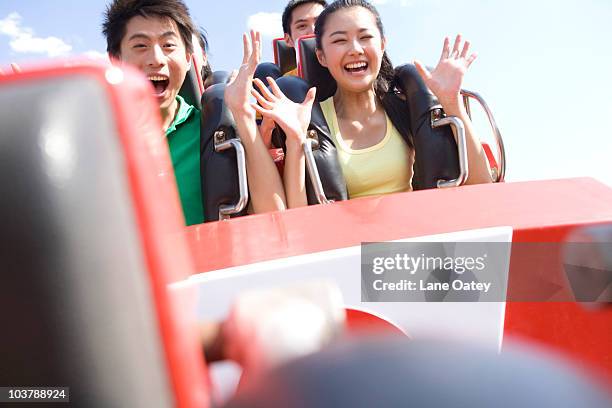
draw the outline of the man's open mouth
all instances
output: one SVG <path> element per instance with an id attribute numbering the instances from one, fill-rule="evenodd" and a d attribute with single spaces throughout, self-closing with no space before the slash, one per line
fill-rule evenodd
<path id="1" fill-rule="evenodd" d="M 155 96 L 161 96 L 166 90 L 169 84 L 169 78 L 163 75 L 149 75 L 148 78 L 152 84 L 154 88 L 155 92 L 154 93 Z"/>
<path id="2" fill-rule="evenodd" d="M 347 64 L 343 68 L 350 73 L 357 73 L 366 71 L 368 67 L 368 63 L 364 61 L 360 62 L 356 62 Z"/>

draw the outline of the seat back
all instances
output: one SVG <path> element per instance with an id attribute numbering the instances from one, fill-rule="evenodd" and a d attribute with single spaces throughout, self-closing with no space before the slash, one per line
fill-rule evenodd
<path id="1" fill-rule="evenodd" d="M 409 119 L 415 153 L 415 157 L 413 181 L 413 189 L 417 190 L 437 188 L 439 182 L 457 179 L 459 175 L 459 167 L 458 148 L 452 130 L 449 126 L 439 127 L 433 127 L 434 117 L 439 115 L 444 116 L 441 106 L 435 96 L 426 86 L 413 64 L 406 64 L 395 68 L 396 84 L 397 88 L 405 95 L 407 103 L 407 114 Z"/>
<path id="2" fill-rule="evenodd" d="M 70 402 L 78 406 L 177 406 L 188 407 L 209 406 L 209 388 L 193 322 L 194 310 L 180 306 L 189 296 L 168 287 L 194 272 L 192 259 L 180 232 L 184 227 L 167 145 L 162 135 L 158 109 L 150 94 L 150 86 L 140 74 L 130 69 L 74 66 L 31 71 L 0 78 L 0 182 L 5 187 L 0 209 L 6 218 L 0 231 L 0 268 L 3 273 L 0 291 L 2 321 L 5 326 L 0 341 L 3 356 L 0 383 L 22 385 L 70 386 Z"/>
<path id="3" fill-rule="evenodd" d="M 224 98 L 227 76 L 220 73 L 217 84 L 207 84 L 206 89 L 202 96 L 201 143 L 201 178 L 204 213 L 206 222 L 240 216 L 247 214 L 248 190 L 245 163 L 245 156 L 240 139 L 237 134 L 234 120 L 230 111 L 225 104 Z M 275 78 L 281 75 L 278 68 L 274 63 L 260 63 L 254 76 L 263 80 L 268 76 Z M 231 143 L 231 147 L 220 149 L 220 145 Z M 211 76 L 213 80 L 217 71 Z"/>
<path id="4" fill-rule="evenodd" d="M 274 59 L 275 63 L 280 69 L 282 75 L 297 68 L 297 64 L 295 49 L 289 46 L 283 38 L 277 38 L 273 40 Z"/>
<path id="5" fill-rule="evenodd" d="M 226 84 L 218 83 L 208 87 L 202 96 L 201 145 L 201 173 L 202 191 L 205 222 L 216 221 L 223 217 L 220 213 L 222 209 L 241 202 L 241 183 L 246 184 L 246 173 L 240 169 L 239 164 L 241 159 L 244 166 L 244 160 L 239 158 L 241 152 L 234 149 L 219 150 L 217 146 L 227 141 L 241 142 L 236 133 L 233 116 L 225 104 L 224 95 Z M 232 216 L 246 215 L 246 201 L 242 207 Z"/>
<path id="6" fill-rule="evenodd" d="M 207 77 L 205 81 L 203 86 L 205 90 L 212 85 L 220 83 L 227 83 L 227 82 L 230 77 L 230 72 L 221 70 L 217 71 L 213 71 L 212 74 Z"/>
<path id="7" fill-rule="evenodd" d="M 257 67 L 254 74 L 254 78 L 257 78 L 261 80 L 266 84 L 267 84 L 266 78 L 269 77 L 276 79 L 282 76 L 283 74 L 277 64 L 269 62 L 261 62 Z"/>
<path id="8" fill-rule="evenodd" d="M 189 70 L 186 75 L 185 79 L 179 91 L 179 95 L 183 97 L 187 103 L 198 108 L 200 111 L 201 107 L 201 96 L 204 88 L 201 74 L 201 70 L 196 59 L 192 57 L 192 62 Z"/>
<path id="9" fill-rule="evenodd" d="M 299 76 L 307 80 L 313 86 L 317 87 L 317 100 L 322 101 L 327 99 L 335 94 L 336 90 L 336 82 L 330 73 L 328 69 L 320 64 L 316 55 L 316 39 L 314 35 L 300 37 L 297 42 L 297 47 L 299 59 L 298 70 Z"/>

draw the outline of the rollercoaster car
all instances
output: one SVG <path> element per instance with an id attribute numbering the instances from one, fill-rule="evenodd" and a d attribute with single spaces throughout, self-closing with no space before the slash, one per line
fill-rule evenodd
<path id="1" fill-rule="evenodd" d="M 0 287 L 5 328 L 1 338 L 3 384 L 70 385 L 72 401 L 85 406 L 210 406 L 217 385 L 203 359 L 196 330 L 198 320 L 224 319 L 234 298 L 245 290 L 319 277 L 336 283 L 343 294 L 349 325 L 379 328 L 404 333 L 415 339 L 460 339 L 474 345 L 494 348 L 502 353 L 518 337 L 562 353 L 608 386 L 612 383 L 611 308 L 585 308 L 579 301 L 601 301 L 604 291 L 579 298 L 564 268 L 563 242 L 579 229 L 612 223 L 612 189 L 593 179 L 585 178 L 424 189 L 408 193 L 351 200 L 327 200 L 325 167 L 312 142 L 304 146 L 313 153 L 309 172 L 315 201 L 308 207 L 281 212 L 228 218 L 243 211 L 247 193 L 238 137 L 231 133 L 231 119 L 222 105 L 209 104 L 219 95 L 214 86 L 205 91 L 197 74 L 194 95 L 202 92 L 203 112 L 218 122 L 204 122 L 202 154 L 208 165 L 219 163 L 215 171 L 207 170 L 211 216 L 222 220 L 184 227 L 167 147 L 147 81 L 136 71 L 114 67 L 74 64 L 30 69 L 0 78 L 1 159 L 0 174 L 5 194 L 0 203 L 7 217 L 1 230 L 3 283 Z M 432 302 L 387 302 L 364 298 L 361 286 L 361 243 L 391 242 L 503 243 L 507 249 L 501 263 L 506 281 L 503 297 L 487 301 L 447 298 Z M 496 160 L 497 181 L 502 181 L 505 167 L 503 155 Z M 454 172 L 462 172 L 457 158 Z"/>

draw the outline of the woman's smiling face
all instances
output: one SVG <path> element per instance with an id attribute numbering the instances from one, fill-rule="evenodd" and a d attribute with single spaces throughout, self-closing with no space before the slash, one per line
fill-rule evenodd
<path id="1" fill-rule="evenodd" d="M 316 51 L 319 62 L 328 69 L 336 81 L 340 89 L 352 92 L 362 92 L 372 89 L 380 69 L 385 47 L 385 40 L 377 26 L 375 16 L 368 10 L 362 7 L 357 6 L 339 10 L 329 15 L 325 24 L 321 41 L 321 49 Z"/>

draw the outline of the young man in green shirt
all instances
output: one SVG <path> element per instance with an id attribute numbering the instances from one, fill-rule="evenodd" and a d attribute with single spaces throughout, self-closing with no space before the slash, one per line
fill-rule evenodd
<path id="1" fill-rule="evenodd" d="M 159 104 L 163 130 L 167 137 L 187 226 L 204 222 L 200 174 L 200 112 L 186 103 L 178 94 L 187 73 L 193 52 L 193 35 L 197 33 L 186 6 L 182 0 L 114 0 L 107 8 L 103 25 L 103 32 L 107 40 L 107 49 L 111 58 L 122 63 L 130 64 L 141 70 L 152 83 L 153 93 Z M 251 33 L 251 39 L 245 34 L 243 41 L 244 54 L 242 64 L 225 89 L 225 102 L 233 115 L 238 133 L 245 148 L 251 211 L 256 213 L 286 209 L 286 201 L 282 181 L 255 124 L 255 112 L 249 100 L 252 90 L 253 74 L 261 55 L 261 40 L 259 34 Z"/>
<path id="2" fill-rule="evenodd" d="M 190 62 L 193 51 L 193 34 L 199 35 L 184 3 L 180 0 L 149 1 L 137 0 L 115 0 L 107 8 L 103 25 L 103 32 L 107 40 L 107 51 L 112 59 L 135 66 L 143 72 L 152 83 L 155 97 L 159 104 L 163 130 L 167 138 L 186 224 L 190 225 L 202 223 L 204 219 L 200 175 L 200 111 L 188 104 L 178 94 L 190 66 Z"/>
<path id="3" fill-rule="evenodd" d="M 106 37 L 108 53 L 115 60 L 133 65 L 144 73 L 151 82 L 154 95 L 159 104 L 163 129 L 167 138 L 185 218 L 188 225 L 203 222 L 202 196 L 200 179 L 200 112 L 194 107 L 186 103 L 178 94 L 187 72 L 193 51 L 193 35 L 196 31 L 185 4 L 180 0 L 113 0 L 106 10 L 103 32 Z M 256 127 L 255 111 L 249 99 L 252 91 L 253 76 L 261 55 L 261 37 L 252 31 L 250 40 L 245 33 L 243 40 L 243 60 L 239 70 L 233 75 L 225 91 L 225 101 L 233 116 L 246 153 L 248 178 L 252 210 L 256 213 L 286 209 L 286 200 L 282 182 Z M 223 327 L 219 322 L 202 323 L 202 341 L 209 362 L 230 357 L 248 367 L 242 356 L 257 348 L 251 347 L 249 334 L 241 332 L 242 328 L 255 325 L 265 314 L 250 305 L 247 309 L 251 312 L 228 318 Z"/>

